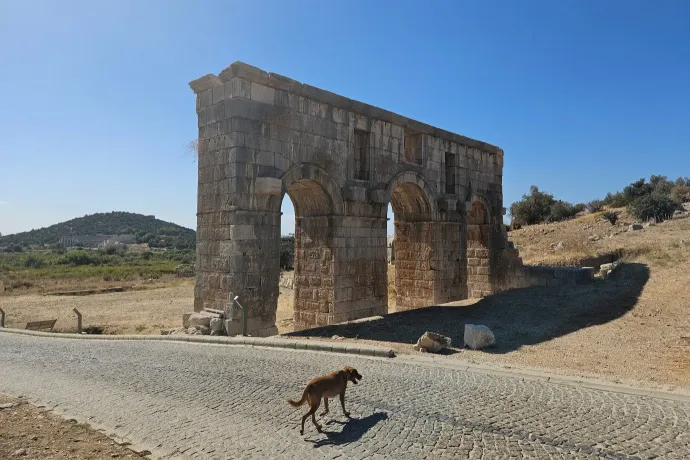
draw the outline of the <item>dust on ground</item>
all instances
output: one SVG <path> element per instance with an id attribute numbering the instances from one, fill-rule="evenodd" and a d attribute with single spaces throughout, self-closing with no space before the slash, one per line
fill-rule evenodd
<path id="1" fill-rule="evenodd" d="M 29 404 L 23 399 L 0 395 L 0 458 L 5 459 L 15 458 L 19 459 L 54 460 L 88 460 L 141 459 L 145 458 L 88 426 L 64 419 L 56 415 Z"/>

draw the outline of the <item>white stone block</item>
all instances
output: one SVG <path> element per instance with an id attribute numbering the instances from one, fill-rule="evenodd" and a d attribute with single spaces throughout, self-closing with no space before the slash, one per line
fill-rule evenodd
<path id="1" fill-rule="evenodd" d="M 466 324 L 464 332 L 464 341 L 467 346 L 473 349 L 481 349 L 495 344 L 495 338 L 493 333 L 487 326 L 483 325 Z"/>

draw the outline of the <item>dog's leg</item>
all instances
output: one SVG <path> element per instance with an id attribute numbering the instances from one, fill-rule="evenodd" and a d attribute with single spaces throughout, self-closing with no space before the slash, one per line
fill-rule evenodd
<path id="1" fill-rule="evenodd" d="M 348 417 L 350 416 L 349 412 L 346 411 L 345 406 L 345 391 L 343 390 L 340 394 L 340 400 L 342 409 L 345 416 Z"/>
<path id="2" fill-rule="evenodd" d="M 309 417 L 311 410 L 305 414 L 302 418 L 301 425 L 300 435 L 303 435 L 304 433 L 304 424 L 307 418 Z"/>
<path id="3" fill-rule="evenodd" d="M 315 418 L 315 414 L 320 405 L 321 401 L 321 400 L 320 396 L 319 399 L 315 400 L 311 399 L 310 398 L 311 408 L 307 415 L 311 415 L 312 421 L 318 432 L 321 433 L 322 431 L 322 426 L 317 423 Z"/>
<path id="4" fill-rule="evenodd" d="M 323 402 L 324 400 L 325 409 L 320 415 L 320 416 L 324 416 L 329 413 L 328 398 L 325 398 L 324 396 Z"/>

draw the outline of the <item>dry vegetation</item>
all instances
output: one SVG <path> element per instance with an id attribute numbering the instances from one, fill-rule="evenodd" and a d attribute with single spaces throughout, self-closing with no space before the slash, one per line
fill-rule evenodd
<path id="1" fill-rule="evenodd" d="M 571 265 L 582 266 L 589 259 L 608 254 L 620 254 L 627 259 L 644 259 L 656 265 L 671 265 L 684 262 L 683 251 L 677 250 L 690 243 L 690 233 L 688 233 L 688 219 L 679 219 L 668 221 L 639 231 L 627 232 L 629 225 L 637 222 L 623 208 L 611 210 L 618 213 L 618 220 L 614 226 L 602 217 L 603 212 L 582 214 L 571 220 L 547 224 L 538 224 L 509 232 L 509 239 L 514 242 L 526 264 L 567 266 Z"/>

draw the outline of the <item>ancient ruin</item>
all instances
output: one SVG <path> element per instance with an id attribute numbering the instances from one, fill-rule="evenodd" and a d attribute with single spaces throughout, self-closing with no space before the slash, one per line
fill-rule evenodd
<path id="1" fill-rule="evenodd" d="M 504 153 L 499 147 L 453 133 L 236 61 L 217 75 L 210 74 L 189 83 L 196 94 L 199 133 L 197 267 L 194 311 L 226 306 L 230 295 L 239 295 L 248 310 L 248 333 L 257 337 L 276 334 L 275 316 L 279 287 L 280 209 L 286 193 L 294 204 L 296 216 L 294 320 L 298 329 L 387 313 L 387 209 L 390 202 L 395 214 L 395 268 L 396 310 L 412 309 L 472 297 L 479 297 L 510 288 L 540 283 L 560 283 L 569 277 L 525 271 L 515 249 L 507 241 L 503 219 L 502 176 Z M 237 320 L 226 333 L 236 335 L 240 326 Z"/>

